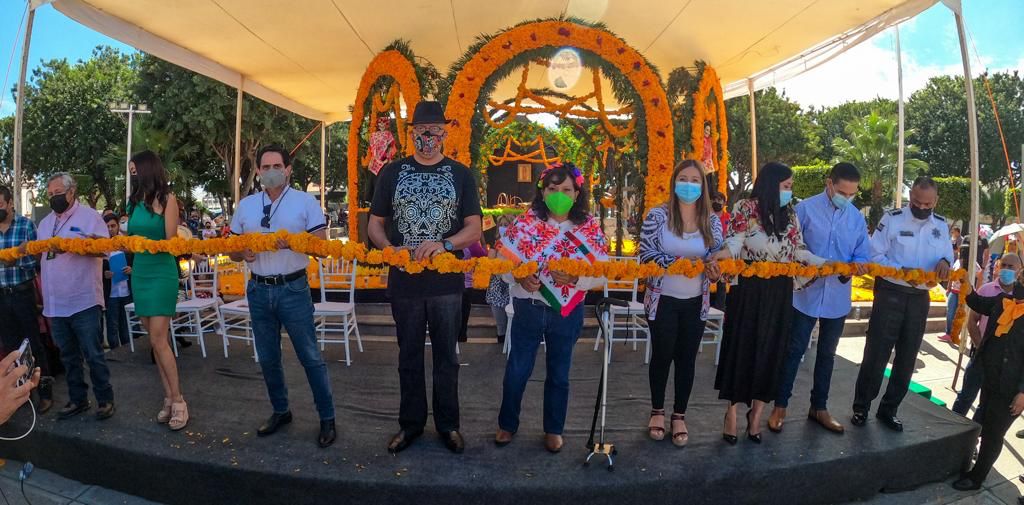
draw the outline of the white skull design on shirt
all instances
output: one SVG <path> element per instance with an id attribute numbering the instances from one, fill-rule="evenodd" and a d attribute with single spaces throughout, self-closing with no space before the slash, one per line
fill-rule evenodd
<path id="1" fill-rule="evenodd" d="M 410 247 L 417 247 L 425 241 L 439 241 L 452 228 L 452 222 L 457 216 L 458 199 L 453 175 L 450 166 L 442 166 L 431 172 L 417 172 L 415 167 L 405 164 L 399 171 L 393 199 L 394 217 L 394 224 L 403 237 L 403 245 Z"/>

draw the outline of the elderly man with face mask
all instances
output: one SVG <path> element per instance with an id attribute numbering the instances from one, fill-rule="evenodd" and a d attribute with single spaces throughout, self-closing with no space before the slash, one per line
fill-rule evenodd
<path id="1" fill-rule="evenodd" d="M 269 436 L 292 420 L 281 359 L 281 327 L 286 328 L 298 359 L 304 368 L 320 418 L 320 429 L 317 441 L 321 448 L 329 447 L 336 439 L 335 411 L 327 369 L 317 345 L 313 316 L 313 306 L 306 271 L 309 261 L 308 256 L 290 250 L 287 241 L 277 240 L 278 251 L 255 253 L 249 250 L 229 255 L 235 261 L 246 260 L 252 273 L 246 292 L 251 315 L 256 349 L 273 410 L 272 415 L 257 431 L 257 436 Z M 320 238 L 326 238 L 326 223 L 317 200 L 303 191 L 292 189 L 287 183 L 292 170 L 289 152 L 279 146 L 268 146 L 260 150 L 257 156 L 259 178 L 264 190 L 244 198 L 239 204 L 230 226 L 232 234 L 271 233 L 283 229 L 293 233 L 308 232 Z"/>
<path id="2" fill-rule="evenodd" d="M 462 250 L 479 241 L 481 234 L 481 212 L 476 182 L 467 167 L 445 156 L 442 151 L 447 122 L 439 102 L 423 101 L 418 104 L 413 115 L 412 130 L 415 154 L 387 165 L 380 173 L 371 208 L 368 229 L 368 236 L 378 248 L 395 247 L 408 249 L 416 260 L 428 259 L 445 251 L 460 256 Z M 443 274 L 427 270 L 413 276 L 393 266 L 389 273 L 387 290 L 395 320 L 399 349 L 399 369 L 401 392 L 399 422 L 401 429 L 389 442 L 388 449 L 392 454 L 403 450 L 422 434 L 427 418 L 424 355 L 425 336 L 429 326 L 433 360 L 433 411 L 435 426 L 446 447 L 453 452 L 462 453 L 465 443 L 459 431 L 458 373 L 459 364 L 455 350 L 460 330 L 464 277 L 461 273 Z"/>

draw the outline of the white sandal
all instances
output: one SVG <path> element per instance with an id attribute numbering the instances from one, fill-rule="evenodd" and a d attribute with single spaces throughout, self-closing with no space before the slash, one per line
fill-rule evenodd
<path id="1" fill-rule="evenodd" d="M 187 405 L 184 401 L 173 403 L 171 408 L 172 412 L 172 415 L 168 423 L 169 428 L 173 431 L 177 431 L 183 429 L 187 424 L 189 417 Z"/>
<path id="2" fill-rule="evenodd" d="M 159 424 L 165 424 L 169 422 L 172 416 L 172 402 L 170 398 L 164 398 L 163 408 L 157 413 L 156 419 Z"/>

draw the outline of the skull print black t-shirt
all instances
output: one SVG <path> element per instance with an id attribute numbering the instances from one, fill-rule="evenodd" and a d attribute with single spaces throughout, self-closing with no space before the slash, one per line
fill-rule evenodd
<path id="1" fill-rule="evenodd" d="M 482 215 L 476 182 L 468 168 L 456 161 L 446 157 L 432 166 L 421 165 L 411 156 L 388 164 L 380 171 L 370 211 L 373 215 L 386 218 L 388 238 L 391 244 L 397 246 L 417 247 L 424 242 L 439 241 L 459 233 L 467 216 Z M 390 268 L 387 292 L 391 298 L 433 296 L 461 293 L 464 288 L 464 274 L 441 274 L 427 270 L 419 274 L 411 275 L 396 268 Z"/>

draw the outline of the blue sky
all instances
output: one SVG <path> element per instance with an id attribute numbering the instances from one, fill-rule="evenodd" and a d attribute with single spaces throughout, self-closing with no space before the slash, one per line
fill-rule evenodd
<path id="1" fill-rule="evenodd" d="M 854 99 L 868 99 L 878 96 L 895 98 L 897 94 L 894 40 L 889 30 L 818 68 L 780 85 L 794 99 L 804 105 L 832 105 Z M 1024 39 L 1020 23 L 1024 20 L 1024 0 L 963 0 L 968 29 L 981 58 L 980 63 L 971 51 L 973 69 L 976 73 L 987 68 L 993 71 L 1016 69 L 1024 71 Z M 960 56 L 952 14 L 940 3 L 901 26 L 905 89 L 907 95 L 920 88 L 932 76 L 960 72 Z M 49 5 L 37 11 L 30 57 L 30 68 L 36 68 L 42 60 L 65 58 L 72 61 L 88 57 L 95 46 L 105 44 L 127 51 L 131 48 L 69 20 Z M 21 0 L 0 0 L 0 81 L 6 71 L 13 46 L 17 43 L 15 58 L 3 93 L 0 116 L 12 115 L 14 106 L 10 91 L 17 78 L 21 41 L 17 34 L 25 3 Z"/>

